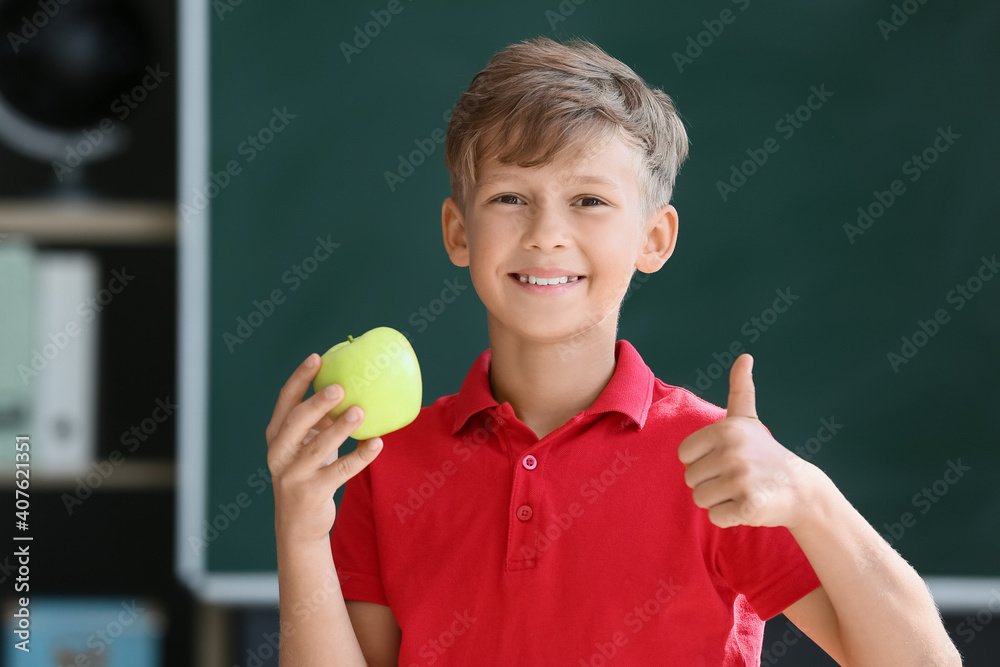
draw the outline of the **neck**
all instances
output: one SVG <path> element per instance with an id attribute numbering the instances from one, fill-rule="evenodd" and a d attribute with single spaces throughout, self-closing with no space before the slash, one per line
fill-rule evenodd
<path id="1" fill-rule="evenodd" d="M 509 402 L 518 419 L 530 427 L 541 438 L 593 404 L 610 381 L 616 366 L 614 353 L 617 317 L 611 317 L 570 339 L 557 342 L 531 340 L 517 334 L 489 315 L 491 357 L 489 374 L 491 392 L 499 403 Z"/>

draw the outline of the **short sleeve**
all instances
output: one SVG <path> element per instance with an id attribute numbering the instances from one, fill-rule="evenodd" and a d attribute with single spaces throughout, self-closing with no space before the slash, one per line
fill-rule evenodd
<path id="1" fill-rule="evenodd" d="M 337 511 L 330 540 L 333 559 L 345 600 L 355 600 L 372 602 L 389 606 L 382 583 L 374 517 L 370 467 L 366 467 L 345 484 L 343 497 Z"/>
<path id="2" fill-rule="evenodd" d="M 777 615 L 789 606 L 822 585 L 807 558 L 788 530 L 783 527 L 757 527 L 737 526 L 730 528 L 722 529 L 717 556 L 717 566 L 721 575 L 733 590 L 744 595 L 760 619 L 765 621 Z"/>

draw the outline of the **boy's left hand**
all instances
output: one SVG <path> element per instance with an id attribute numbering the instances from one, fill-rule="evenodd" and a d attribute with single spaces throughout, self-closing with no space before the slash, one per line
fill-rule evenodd
<path id="1" fill-rule="evenodd" d="M 809 503 L 810 475 L 818 469 L 792 453 L 775 440 L 758 419 L 755 404 L 755 390 L 751 374 L 753 359 L 748 353 L 737 358 L 732 367 L 726 418 L 692 433 L 678 446 L 678 456 L 687 467 L 684 477 L 687 485 L 693 489 L 693 499 L 696 505 L 709 510 L 709 521 L 722 528 L 739 525 L 793 528 L 801 519 Z"/>

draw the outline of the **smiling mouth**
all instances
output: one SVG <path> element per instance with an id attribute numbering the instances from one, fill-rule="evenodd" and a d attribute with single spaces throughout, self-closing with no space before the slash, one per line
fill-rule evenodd
<path id="1" fill-rule="evenodd" d="M 545 286 L 573 282 L 584 279 L 584 276 L 564 276 L 552 278 L 540 278 L 530 275 L 525 275 L 514 273 L 508 274 L 523 283 Z"/>

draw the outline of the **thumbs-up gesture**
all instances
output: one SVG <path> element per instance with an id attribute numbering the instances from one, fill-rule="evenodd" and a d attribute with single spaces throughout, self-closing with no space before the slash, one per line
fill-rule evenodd
<path id="1" fill-rule="evenodd" d="M 793 527 L 804 515 L 809 469 L 814 467 L 785 448 L 774 439 L 758 419 L 755 402 L 755 390 L 751 373 L 754 359 L 748 354 L 742 354 L 733 364 L 730 375 L 730 388 L 726 418 L 690 434 L 678 447 L 678 456 L 687 469 L 684 476 L 686 484 L 693 489 L 693 500 L 697 506 L 708 509 L 709 521 L 722 528 L 740 525 Z"/>

